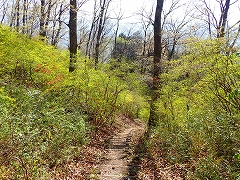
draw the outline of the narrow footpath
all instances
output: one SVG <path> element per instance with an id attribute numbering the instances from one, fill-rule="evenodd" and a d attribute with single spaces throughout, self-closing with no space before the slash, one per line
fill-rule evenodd
<path id="1" fill-rule="evenodd" d="M 144 135 L 146 129 L 143 122 L 139 120 L 131 120 L 125 117 L 118 118 L 119 130 L 111 139 L 108 146 L 106 150 L 103 158 L 103 162 L 97 166 L 98 170 L 98 180 L 136 180 L 136 172 L 140 169 L 139 165 L 134 162 L 138 155 L 134 153 L 134 149 L 137 144 L 139 139 Z"/>

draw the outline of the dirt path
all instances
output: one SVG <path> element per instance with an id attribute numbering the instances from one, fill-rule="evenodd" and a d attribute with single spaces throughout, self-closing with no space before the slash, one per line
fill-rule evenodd
<path id="1" fill-rule="evenodd" d="M 107 128 L 103 131 L 93 134 L 92 142 L 83 148 L 80 156 L 72 161 L 66 163 L 61 166 L 55 168 L 52 173 L 55 177 L 51 179 L 62 180 L 137 180 L 135 179 L 148 180 L 160 179 L 169 180 L 183 180 L 185 176 L 184 173 L 186 168 L 184 166 L 176 164 L 171 166 L 162 155 L 161 151 L 150 151 L 145 149 L 142 138 L 146 130 L 144 123 L 139 120 L 131 120 L 121 114 L 111 128 L 112 129 Z M 149 159 L 149 154 L 146 156 L 146 151 L 151 154 Z"/>
<path id="2" fill-rule="evenodd" d="M 103 180 L 132 180 L 136 179 L 135 173 L 139 168 L 139 166 L 133 162 L 133 158 L 136 158 L 136 155 L 133 154 L 135 145 L 140 137 L 142 137 L 145 131 L 145 127 L 143 123 L 139 120 L 131 120 L 124 117 L 120 117 L 117 121 L 120 131 L 115 134 L 110 141 L 108 147 L 105 152 L 104 159 L 103 163 L 98 165 L 98 179 Z"/>

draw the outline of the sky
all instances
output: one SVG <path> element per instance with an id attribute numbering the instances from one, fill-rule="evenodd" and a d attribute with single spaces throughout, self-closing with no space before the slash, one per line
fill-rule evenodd
<path id="1" fill-rule="evenodd" d="M 111 18 L 113 18 L 117 16 L 120 10 L 123 14 L 124 20 L 123 18 L 122 23 L 131 23 L 135 22 L 140 18 L 136 16 L 136 12 L 137 12 L 143 7 L 147 9 L 150 9 L 152 6 L 155 0 L 112 0 L 112 1 L 108 10 L 111 14 Z M 89 12 L 91 12 L 93 8 L 94 0 L 90 0 L 81 8 Z"/>
<path id="2" fill-rule="evenodd" d="M 142 8 L 144 7 L 146 9 L 151 9 L 154 3 L 155 4 L 157 0 L 112 0 L 112 1 L 109 8 L 109 13 L 110 11 L 113 18 L 116 13 L 117 15 L 120 10 L 124 13 L 124 17 L 132 17 L 130 18 L 125 18 L 122 23 L 132 23 L 138 20 L 140 18 L 136 16 L 136 12 L 137 12 Z M 234 23 L 240 20 L 240 0 L 239 0 L 232 6 L 231 7 L 231 12 L 229 12 L 229 18 L 230 22 Z M 89 0 L 86 5 L 83 6 L 83 9 L 86 9 L 86 11 L 91 12 L 93 8 L 93 4 L 94 0 Z M 210 4 L 211 8 L 214 9 L 217 13 L 219 10 L 219 6 L 220 5 L 216 4 L 216 0 L 207 0 Z M 186 5 L 192 4 L 190 5 L 192 5 L 199 1 L 200 0 L 180 0 L 180 4 L 182 4 L 186 3 Z M 166 10 L 169 6 L 170 3 L 171 5 L 172 0 L 165 0 L 164 3 L 164 7 Z M 175 14 L 181 14 L 182 12 L 180 7 L 179 10 L 177 10 Z M 231 0 L 231 2 L 237 1 L 235 0 Z M 154 6 L 154 12 L 155 10 L 155 5 Z"/>

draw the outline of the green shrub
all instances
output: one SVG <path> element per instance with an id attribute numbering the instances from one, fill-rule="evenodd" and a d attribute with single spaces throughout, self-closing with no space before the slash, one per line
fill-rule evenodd
<path id="1" fill-rule="evenodd" d="M 159 100 L 156 104 L 158 108 L 159 122 L 157 126 L 153 131 L 153 137 L 151 145 L 158 144 L 158 148 L 162 149 L 168 160 L 173 163 L 186 163 L 190 164 L 192 168 L 188 170 L 193 179 L 231 179 L 239 173 L 240 163 L 234 158 L 240 149 L 239 116 L 240 98 L 239 93 L 240 83 L 240 69 L 239 58 L 236 54 L 228 55 L 224 53 L 223 42 L 219 40 L 214 41 L 210 40 L 202 41 L 198 40 L 189 42 L 186 48 L 187 54 L 181 58 L 169 63 L 170 68 L 167 73 L 162 74 L 161 78 L 163 82 Z"/>
<path id="2" fill-rule="evenodd" d="M 96 71 L 91 60 L 86 61 L 83 57 L 78 56 L 78 68 L 72 73 L 68 73 L 69 51 L 61 51 L 47 45 L 43 42 L 34 39 L 30 39 L 13 31 L 9 28 L 0 26 L 0 133 L 0 179 L 52 179 L 51 168 L 59 164 L 73 160 L 74 157 L 79 155 L 81 149 L 88 141 L 90 131 L 102 126 L 111 125 L 116 115 L 120 113 L 124 113 L 132 117 L 148 118 L 148 104 L 143 96 L 145 89 L 144 85 L 141 83 L 139 74 L 135 74 L 129 71 L 125 71 L 123 76 L 119 76 L 119 71 L 111 71 L 109 64 L 101 64 Z"/>
<path id="3" fill-rule="evenodd" d="M 85 121 L 83 116 L 78 112 L 66 113 L 64 108 L 53 103 L 48 99 L 51 94 L 44 94 L 39 90 L 11 87 L 11 96 L 15 97 L 16 101 L 14 108 L 11 108 L 1 114 L 1 124 L 0 129 L 2 133 L 0 141 L 1 153 L 0 162 L 10 169 L 11 169 L 12 175 L 16 178 L 27 176 L 32 177 L 36 176 L 41 171 L 47 170 L 52 167 L 69 159 L 71 159 L 79 153 L 81 148 L 87 141 L 88 126 Z M 9 152 L 6 154 L 3 152 Z"/>

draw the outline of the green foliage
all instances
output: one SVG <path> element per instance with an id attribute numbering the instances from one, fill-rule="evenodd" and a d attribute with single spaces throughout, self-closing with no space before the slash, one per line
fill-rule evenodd
<path id="1" fill-rule="evenodd" d="M 132 35 L 128 36 L 127 36 L 122 33 L 121 33 L 117 39 L 115 47 L 112 53 L 112 56 L 117 59 L 121 60 L 125 60 L 132 61 L 136 59 L 137 55 L 141 49 L 140 47 L 139 49 L 139 44 L 141 43 L 142 39 L 141 35 L 137 32 Z"/>
<path id="2" fill-rule="evenodd" d="M 145 89 L 137 73 L 131 73 L 127 70 L 121 75 L 121 70 L 112 71 L 109 64 L 99 65 L 98 70 L 95 70 L 94 65 L 91 61 L 85 61 L 82 57 L 78 56 L 78 69 L 72 73 L 68 73 L 69 53 L 55 49 L 36 39 L 31 40 L 17 33 L 6 27 L 0 26 L 0 133 L 0 179 L 52 179 L 51 171 L 53 167 L 71 160 L 78 155 L 83 145 L 87 143 L 89 138 L 89 132 L 103 126 L 110 126 L 114 120 L 114 116 L 120 113 L 124 113 L 133 118 L 135 117 L 148 118 L 148 104 L 143 96 Z M 129 69 L 128 64 L 124 64 L 127 66 L 122 69 Z"/>
<path id="3" fill-rule="evenodd" d="M 51 101 L 51 94 L 42 92 L 34 89 L 26 89 L 22 87 L 18 87 L 18 88 L 11 86 L 9 90 L 10 94 L 16 101 L 13 107 L 6 110 L 6 103 L 2 103 L 5 107 L 1 106 L 1 113 L 0 118 L 1 124 L 0 128 L 1 132 L 0 144 L 1 150 L 0 163 L 9 169 L 11 169 L 11 178 L 28 178 L 26 177 L 38 178 L 42 175 L 39 174 L 42 171 L 46 171 L 50 168 L 62 162 L 72 158 L 79 153 L 81 146 L 87 142 L 86 134 L 87 134 L 89 128 L 87 126 L 83 116 L 77 112 L 69 114 L 65 112 L 64 108 Z"/>
<path id="4" fill-rule="evenodd" d="M 235 54 L 228 55 L 224 50 L 224 43 L 220 40 L 191 40 L 187 43 L 186 50 L 186 55 L 177 60 L 170 62 L 168 72 L 161 75 L 163 83 L 159 100 L 156 104 L 158 108 L 159 122 L 156 128 L 152 130 L 152 139 L 149 145 L 151 147 L 156 145 L 163 150 L 166 157 L 173 163 L 186 163 L 190 164 L 189 177 L 196 179 L 233 179 L 239 172 L 240 163 L 235 156 L 239 152 L 240 146 L 239 141 L 240 137 L 239 128 L 240 102 L 239 90 L 240 88 L 240 79 L 239 75 L 240 71 L 240 58 Z"/>
<path id="5" fill-rule="evenodd" d="M 48 46 L 43 42 L 36 40 L 32 40 L 27 38 L 22 35 L 13 32 L 7 27 L 0 26 L 0 62 L 0 77 L 6 81 L 10 79 L 20 80 L 27 84 L 43 85 L 49 83 L 53 81 L 57 78 L 62 76 L 62 74 L 67 72 L 68 62 L 68 53 L 63 53 L 51 46 Z"/>
<path id="6" fill-rule="evenodd" d="M 87 113 L 93 121 L 95 125 L 99 127 L 104 125 L 108 125 L 112 123 L 114 119 L 116 114 L 123 113 L 132 117 L 138 117 L 139 113 L 144 109 L 148 108 L 148 104 L 142 96 L 138 95 L 138 92 L 143 94 L 142 89 L 144 89 L 138 77 L 138 74 L 126 74 L 120 77 L 116 76 L 117 72 L 110 71 L 107 66 L 99 67 L 99 70 L 96 70 L 90 66 L 92 66 L 91 62 L 87 62 L 79 59 L 78 64 L 78 69 L 74 73 L 70 74 L 59 83 L 52 86 L 50 90 L 57 94 L 55 95 L 60 97 L 59 100 L 62 105 L 63 103 L 67 110 L 72 111 L 78 110 Z M 148 115 L 141 112 L 141 116 L 147 119 Z M 128 100 L 130 98 L 134 99 L 134 101 Z"/>

